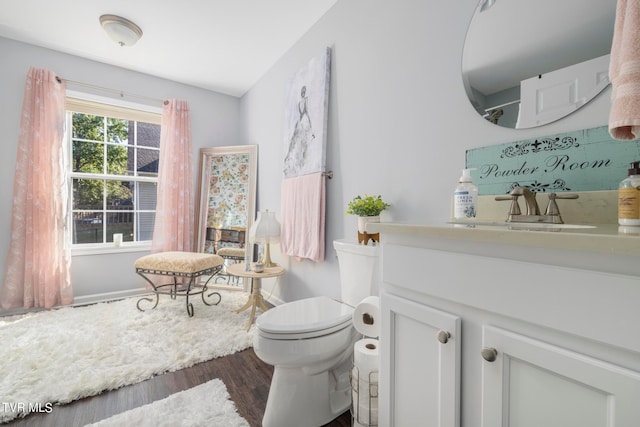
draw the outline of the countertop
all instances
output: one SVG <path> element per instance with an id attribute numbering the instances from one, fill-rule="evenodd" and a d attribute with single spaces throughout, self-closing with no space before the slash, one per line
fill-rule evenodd
<path id="1" fill-rule="evenodd" d="M 590 224 L 584 228 L 574 228 L 574 224 L 547 227 L 543 224 L 507 223 L 492 221 L 470 221 L 463 223 L 454 223 L 443 221 L 422 224 L 400 223 L 369 223 L 366 231 L 370 233 L 381 233 L 382 243 L 396 241 L 399 236 L 404 244 L 419 239 L 447 240 L 462 241 L 476 245 L 481 244 L 501 244 L 526 248 L 556 249 L 608 255 L 640 256 L 640 227 L 622 227 L 615 224 Z"/>

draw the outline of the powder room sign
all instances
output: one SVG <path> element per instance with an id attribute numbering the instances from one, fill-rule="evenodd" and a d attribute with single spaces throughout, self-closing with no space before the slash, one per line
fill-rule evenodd
<path id="1" fill-rule="evenodd" d="M 478 186 L 480 195 L 491 195 L 508 194 L 515 186 L 522 186 L 537 192 L 552 192 L 613 190 L 618 188 L 619 182 L 627 176 L 627 170 L 632 162 L 640 159 L 640 141 L 621 141 L 612 139 L 606 126 L 528 140 L 470 150 L 466 151 L 466 168 L 472 168 L 473 181 Z"/>

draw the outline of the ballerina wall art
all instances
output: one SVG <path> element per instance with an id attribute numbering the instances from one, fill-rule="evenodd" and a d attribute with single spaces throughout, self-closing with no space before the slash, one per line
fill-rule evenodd
<path id="1" fill-rule="evenodd" d="M 285 154 L 283 171 L 285 179 L 287 178 L 325 171 L 327 118 L 330 77 L 330 65 L 331 49 L 327 48 L 323 53 L 311 59 L 308 64 L 297 71 L 289 80 L 287 84 L 285 101 L 284 150 Z"/>

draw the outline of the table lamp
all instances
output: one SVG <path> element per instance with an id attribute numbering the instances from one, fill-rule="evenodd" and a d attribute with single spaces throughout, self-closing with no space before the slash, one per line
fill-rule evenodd
<path id="1" fill-rule="evenodd" d="M 279 242 L 280 234 L 280 225 L 275 216 L 275 212 L 270 212 L 268 209 L 263 212 L 258 212 L 257 219 L 251 227 L 249 237 L 251 243 L 264 243 L 265 247 L 264 264 L 265 268 L 277 266 L 277 264 L 272 262 L 270 256 L 270 243 L 275 243 Z"/>

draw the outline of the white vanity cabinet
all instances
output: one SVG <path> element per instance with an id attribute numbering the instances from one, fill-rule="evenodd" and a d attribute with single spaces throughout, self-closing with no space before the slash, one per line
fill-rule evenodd
<path id="1" fill-rule="evenodd" d="M 381 336 L 385 350 L 381 356 L 381 366 L 387 367 L 381 371 L 380 381 L 381 387 L 388 391 L 388 404 L 380 413 L 379 421 L 380 425 L 411 427 L 434 426 L 459 426 L 459 418 L 460 334 L 460 317 L 390 294 L 383 294 L 381 305 L 383 330 Z"/>
<path id="2" fill-rule="evenodd" d="M 482 426 L 555 427 L 575 426 L 579 427 L 636 426 L 640 424 L 640 373 L 575 352 L 494 327 L 484 326 L 482 357 L 487 358 L 482 366 Z"/>
<path id="3" fill-rule="evenodd" d="M 640 267 L 637 263 L 620 274 L 609 271 L 628 261 L 627 254 L 591 253 L 558 248 L 562 233 L 546 236 L 524 232 L 509 236 L 507 245 L 499 240 L 493 243 L 491 233 L 471 234 L 468 242 L 458 229 L 450 235 L 437 227 L 403 229 L 379 225 L 374 230 L 381 232 L 383 244 L 383 282 L 380 295 L 383 326 L 381 336 L 380 427 L 430 426 L 436 427 L 640 427 Z M 552 237 L 555 247 L 550 248 L 513 244 L 535 238 L 537 245 Z M 449 338 L 444 345 L 438 341 L 438 336 Z"/>

